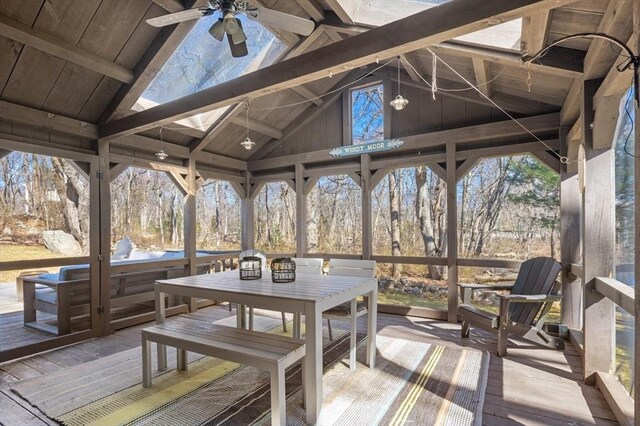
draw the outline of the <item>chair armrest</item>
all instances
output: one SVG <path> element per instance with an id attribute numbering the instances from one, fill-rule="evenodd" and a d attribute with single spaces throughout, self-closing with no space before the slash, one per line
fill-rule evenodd
<path id="1" fill-rule="evenodd" d="M 457 283 L 458 287 L 465 289 L 477 290 L 490 289 L 500 289 L 507 290 L 512 288 L 514 284 L 473 284 Z"/>
<path id="2" fill-rule="evenodd" d="M 515 303 L 533 303 L 552 302 L 561 301 L 563 296 L 559 295 L 547 295 L 543 294 L 535 295 L 521 295 L 509 294 L 507 295 L 497 295 L 500 299 Z"/>
<path id="3" fill-rule="evenodd" d="M 66 286 L 80 283 L 84 283 L 88 281 L 88 279 L 68 280 L 69 281 L 51 280 L 42 278 L 32 277 L 24 277 L 24 282 L 27 283 L 37 284 L 41 284 L 53 287 L 60 286 Z"/>

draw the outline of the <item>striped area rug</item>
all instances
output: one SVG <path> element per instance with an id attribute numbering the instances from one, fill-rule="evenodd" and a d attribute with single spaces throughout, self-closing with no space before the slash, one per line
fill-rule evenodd
<path id="1" fill-rule="evenodd" d="M 152 388 L 146 389 L 141 386 L 140 349 L 134 349 L 49 375 L 18 382 L 11 389 L 56 421 L 68 425 L 120 425 L 270 425 L 270 404 L 269 373 L 254 368 L 190 353 L 190 368 L 185 372 L 170 370 L 161 374 L 156 371 Z M 479 351 L 453 348 L 378 336 L 377 367 L 372 370 L 363 365 L 366 350 L 363 343 L 358 346 L 358 369 L 353 373 L 344 362 L 348 357 L 349 341 L 347 333 L 324 346 L 324 403 L 319 425 L 463 425 L 480 424 L 488 364 L 488 354 Z M 305 414 L 302 406 L 301 365 L 295 365 L 286 371 L 287 424 L 304 425 Z M 170 351 L 169 365 L 175 365 L 175 351 Z M 281 332 L 281 328 L 262 325 L 264 329 Z"/>

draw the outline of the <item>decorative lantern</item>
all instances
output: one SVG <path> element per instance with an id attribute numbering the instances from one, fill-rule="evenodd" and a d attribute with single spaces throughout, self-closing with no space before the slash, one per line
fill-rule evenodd
<path id="1" fill-rule="evenodd" d="M 240 278 L 242 280 L 253 280 L 262 278 L 262 260 L 260 257 L 252 256 L 244 257 L 240 260 L 239 270 Z"/>
<path id="2" fill-rule="evenodd" d="M 290 258 L 277 258 L 272 261 L 271 265 L 272 275 L 272 281 L 275 283 L 287 283 L 295 281 L 295 275 L 296 265 L 294 261 Z"/>

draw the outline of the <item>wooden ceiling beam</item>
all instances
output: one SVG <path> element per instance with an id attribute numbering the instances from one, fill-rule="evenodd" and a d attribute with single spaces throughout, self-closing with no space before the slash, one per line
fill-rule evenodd
<path id="1" fill-rule="evenodd" d="M 430 46 L 430 49 L 454 56 L 469 58 L 476 57 L 503 65 L 516 67 L 520 67 L 522 63 L 522 55 L 516 52 L 510 52 L 493 48 L 486 46 L 472 45 L 454 40 L 450 40 Z M 549 73 L 573 78 L 582 76 L 585 52 L 578 50 L 559 47 L 552 47 L 545 56 L 531 65 L 531 70 L 535 72 Z M 352 36 L 369 31 L 370 27 L 343 24 L 334 16 L 328 15 L 320 27 L 328 33 L 333 32 Z"/>
<path id="2" fill-rule="evenodd" d="M 34 29 L 27 25 L 4 16 L 0 15 L 0 35 L 51 55 L 122 82 L 127 83 L 131 83 L 134 79 L 134 75 L 132 71 L 123 66 L 101 57 L 93 53 Z"/>
<path id="3" fill-rule="evenodd" d="M 362 0 L 351 0 L 350 3 L 343 3 L 338 0 L 325 0 L 334 13 L 339 17 L 341 21 L 347 24 L 354 24 L 349 12 L 351 12 L 354 10 L 347 10 L 344 4 L 348 5 L 353 4 L 353 7 L 350 9 L 355 9 Z"/>
<path id="4" fill-rule="evenodd" d="M 162 28 L 133 69 L 134 79 L 129 83 L 120 87 L 100 116 L 98 123 L 103 124 L 117 116 L 122 116 L 128 114 L 133 106 L 175 50 L 195 25 L 198 20 L 190 20 L 177 25 L 173 25 Z M 207 4 L 206 0 L 185 0 L 185 8 L 203 6 Z"/>
<path id="5" fill-rule="evenodd" d="M 441 146 L 451 143 L 459 144 L 484 142 L 500 138 L 513 138 L 530 135 L 520 125 L 511 120 L 497 122 L 409 136 L 403 136 L 404 145 L 396 149 L 394 153 L 413 151 Z M 309 163 L 329 161 L 335 159 L 329 153 L 331 149 L 322 150 L 273 158 L 263 159 L 248 162 L 248 171 L 254 172 L 279 168 L 289 166 L 296 163 Z M 559 124 L 559 113 L 552 113 L 522 118 L 519 120 L 521 124 L 535 134 L 557 131 Z"/>
<path id="6" fill-rule="evenodd" d="M 464 2 L 451 2 L 396 21 L 350 38 L 270 66 L 168 103 L 107 123 L 100 127 L 100 137 L 108 139 L 157 127 L 193 115 L 235 103 L 247 98 L 258 97 L 313 81 L 354 68 L 415 50 L 424 46 L 443 42 L 452 38 L 485 28 L 497 21 L 506 22 L 548 8 L 559 7 L 565 0 L 514 0 L 507 2 L 487 2 L 483 0 L 468 0 Z"/>
<path id="7" fill-rule="evenodd" d="M 295 86 L 290 89 L 295 92 L 304 98 L 311 101 L 315 104 L 319 106 L 323 104 L 324 102 L 321 97 L 305 86 L 301 85 L 302 86 Z"/>
<path id="8" fill-rule="evenodd" d="M 236 159 L 218 154 L 206 152 L 199 152 L 194 154 L 196 162 L 214 166 L 217 168 L 227 168 L 233 170 L 243 171 L 247 171 L 247 162 L 243 160 Z"/>
<path id="9" fill-rule="evenodd" d="M 491 82 L 490 84 L 491 77 L 490 62 L 484 60 L 479 58 L 472 58 L 473 63 L 473 67 L 476 80 L 476 85 L 481 92 L 487 97 L 491 97 Z"/>
<path id="10" fill-rule="evenodd" d="M 245 114 L 234 117 L 230 119 L 231 123 L 235 124 L 241 127 L 247 127 L 251 130 L 269 136 L 273 138 L 279 139 L 283 137 L 283 134 L 281 130 L 262 122 L 256 120 L 249 117 L 248 121 Z"/>
<path id="11" fill-rule="evenodd" d="M 584 80 L 599 78 L 605 77 L 609 71 L 616 72 L 614 65 L 618 56 L 615 53 L 612 46 L 603 40 L 593 40 L 584 58 L 584 77 L 575 80 L 563 105 L 561 120 L 562 125 L 571 125 L 578 119 L 580 112 L 581 94 Z M 629 40 L 633 33 L 633 21 L 632 16 L 633 0 L 611 1 L 598 27 L 597 32 L 604 33 L 622 40 Z"/>
<path id="12" fill-rule="evenodd" d="M 71 134 L 92 139 L 98 139 L 98 127 L 94 124 L 89 123 L 60 115 L 0 100 L 0 118 L 10 121 L 26 124 L 28 125 Z"/>
<path id="13" fill-rule="evenodd" d="M 170 13 L 174 13 L 179 12 L 185 9 L 183 4 L 181 0 L 151 0 L 155 3 Z"/>
<path id="14" fill-rule="evenodd" d="M 134 134 L 133 135 L 129 135 L 110 141 L 111 145 L 119 146 L 133 149 L 143 151 L 154 153 L 159 152 L 162 148 L 171 157 L 184 159 L 189 157 L 189 152 L 188 147 L 163 141 L 142 135 Z"/>
<path id="15" fill-rule="evenodd" d="M 524 20 L 528 21 L 523 32 L 523 50 L 529 54 L 533 54 L 539 51 L 546 46 L 546 41 L 548 37 L 551 20 L 551 10 L 545 10 L 534 14 Z"/>
<path id="16" fill-rule="evenodd" d="M 324 18 L 324 10 L 319 4 L 316 0 L 296 0 L 299 5 L 308 13 L 311 18 L 318 22 L 322 21 Z"/>

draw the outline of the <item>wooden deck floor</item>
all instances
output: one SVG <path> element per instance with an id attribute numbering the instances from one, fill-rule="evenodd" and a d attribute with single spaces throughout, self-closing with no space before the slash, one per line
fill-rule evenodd
<path id="1" fill-rule="evenodd" d="M 379 334 L 400 338 L 456 346 L 467 346 L 488 351 L 492 353 L 484 408 L 483 423 L 487 425 L 529 425 L 594 424 L 603 425 L 616 424 L 613 415 L 597 389 L 586 385 L 580 380 L 581 365 L 579 356 L 571 345 L 563 352 L 539 348 L 522 342 L 511 342 L 509 356 L 503 360 L 494 355 L 496 339 L 484 332 L 473 332 L 470 339 L 464 340 L 459 337 L 459 325 L 419 318 L 380 314 L 378 324 Z M 140 345 L 140 329 L 143 325 L 118 331 L 110 336 L 77 344 L 32 357 L 0 364 L 0 423 L 7 425 L 38 425 L 54 423 L 8 389 L 10 382 L 37 376 L 107 356 Z M 229 311 L 223 307 L 210 307 L 201 311 L 209 317 L 222 318 L 229 316 Z"/>

